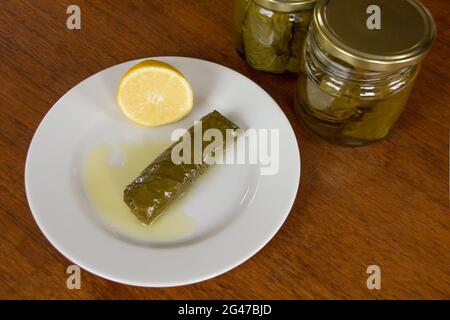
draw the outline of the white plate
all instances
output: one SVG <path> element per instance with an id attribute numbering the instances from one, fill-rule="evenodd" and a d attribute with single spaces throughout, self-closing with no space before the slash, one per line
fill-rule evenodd
<path id="1" fill-rule="evenodd" d="M 221 274 L 243 263 L 263 247 L 275 234 L 286 219 L 296 196 L 300 178 L 300 155 L 293 129 L 278 105 L 261 87 L 242 75 L 221 65 L 197 59 L 178 57 L 156 57 L 180 69 L 191 83 L 195 94 L 195 106 L 191 114 L 176 124 L 155 128 L 147 128 L 131 123 L 121 113 L 115 102 L 116 91 L 121 76 L 132 66 L 142 60 L 131 61 L 104 70 L 81 82 L 64 95 L 50 110 L 35 133 L 28 152 L 25 170 L 25 182 L 28 201 L 35 219 L 45 236 L 63 255 L 84 269 L 97 275 L 118 282 L 132 285 L 158 287 L 182 285 L 198 282 Z M 92 218 L 98 214 L 89 202 L 83 189 L 82 172 L 87 150 L 101 143 L 118 143 L 143 139 L 164 139 L 170 142 L 170 134 L 174 128 L 186 128 L 215 108 L 243 128 L 279 129 L 280 139 L 280 168 L 278 174 L 270 176 L 260 175 L 259 165 L 218 165 L 210 170 L 212 176 L 196 186 L 184 201 L 185 211 L 195 222 L 194 230 L 187 236 L 176 241 L 139 243 L 117 235 Z"/>

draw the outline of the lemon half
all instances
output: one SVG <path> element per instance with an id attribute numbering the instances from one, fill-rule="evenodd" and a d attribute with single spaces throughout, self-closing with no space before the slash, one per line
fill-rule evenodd
<path id="1" fill-rule="evenodd" d="M 132 121 L 144 126 L 158 126 L 175 122 L 187 115 L 193 109 L 193 92 L 191 86 L 188 81 L 181 72 L 169 64 L 155 60 L 145 60 L 132 67 L 122 78 L 118 88 L 117 99 L 117 103 L 126 117 Z"/>

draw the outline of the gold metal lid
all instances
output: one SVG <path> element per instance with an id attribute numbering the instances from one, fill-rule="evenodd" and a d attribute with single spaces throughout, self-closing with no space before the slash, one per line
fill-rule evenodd
<path id="1" fill-rule="evenodd" d="M 257 4 L 267 9 L 280 12 L 294 12 L 306 10 L 310 10 L 314 8 L 316 0 L 254 0 Z"/>
<path id="2" fill-rule="evenodd" d="M 318 0 L 314 13 L 313 26 L 316 38 L 320 45 L 331 55 L 355 67 L 377 71 L 388 71 L 397 69 L 420 62 L 428 51 L 434 41 L 436 34 L 435 24 L 431 15 L 425 7 L 417 0 Z M 379 6 L 380 12 L 380 29 L 373 29 L 372 25 L 368 24 L 368 19 L 375 12 L 367 9 L 373 5 Z"/>

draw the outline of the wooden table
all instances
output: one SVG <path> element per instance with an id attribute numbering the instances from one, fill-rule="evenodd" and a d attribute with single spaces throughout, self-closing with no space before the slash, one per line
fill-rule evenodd
<path id="1" fill-rule="evenodd" d="M 150 0 L 128 1 L 116 0 L 76 0 L 81 9 L 81 30 L 67 30 L 66 25 L 66 10 L 72 0 L 1 0 L 0 5 L 0 51 L 1 55 L 0 116 L 0 186 L 0 298 L 169 299 L 246 298 L 326 298 L 390 298 L 450 298 L 449 167 L 449 109 L 450 99 L 449 62 L 450 56 L 449 1 L 423 0 L 433 15 L 438 25 L 438 38 L 426 61 L 406 109 L 392 135 L 381 143 L 361 148 L 342 148 L 327 143 L 303 128 L 294 114 L 292 99 L 296 78 L 270 75 L 252 70 L 239 57 L 233 48 L 233 14 L 232 1 L 190 0 Z M 53 248 L 37 227 L 28 208 L 23 181 L 25 158 L 32 137 L 42 118 L 59 97 L 83 79 L 103 69 L 131 59 L 163 55 L 196 57 L 219 63 L 234 69 L 254 80 L 272 95 L 284 111 L 294 128 L 301 149 L 302 173 L 300 189 L 293 208 L 285 224 L 269 244 L 251 259 L 233 270 L 216 278 L 193 285 L 167 289 L 133 287 L 110 282 L 83 271 L 81 290 L 66 289 L 66 269 L 71 263 Z M 368 265 L 378 265 L 381 269 L 381 290 L 368 290 L 366 285 Z"/>

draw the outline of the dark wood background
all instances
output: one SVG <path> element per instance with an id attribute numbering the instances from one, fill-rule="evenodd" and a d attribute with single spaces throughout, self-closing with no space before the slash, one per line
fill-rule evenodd
<path id="1" fill-rule="evenodd" d="M 0 5 L 0 122 L 1 126 L 0 137 L 0 298 L 103 298 L 174 299 L 241 298 L 393 298 L 450 298 L 449 149 L 450 43 L 449 2 L 440 0 L 423 1 L 435 17 L 438 29 L 438 38 L 423 67 L 406 109 L 391 136 L 382 142 L 368 147 L 344 148 L 328 144 L 301 127 L 294 113 L 292 100 L 296 78 L 269 75 L 252 70 L 239 57 L 233 48 L 233 6 L 231 0 L 152 0 L 130 1 L 116 0 L 76 0 L 82 11 L 82 30 L 74 31 L 66 29 L 67 9 L 72 0 L 1 0 Z M 83 79 L 103 69 L 133 58 L 172 55 L 202 58 L 233 68 L 254 80 L 271 94 L 280 105 L 294 128 L 301 149 L 302 163 L 301 185 L 296 201 L 287 221 L 271 242 L 255 256 L 234 270 L 211 280 L 192 285 L 165 289 L 132 287 L 111 282 L 82 271 L 82 289 L 70 291 L 66 287 L 66 268 L 70 263 L 49 244 L 34 222 L 26 201 L 23 180 L 26 153 L 33 134 L 41 120 L 58 98 Z M 380 265 L 382 273 L 382 290 L 369 291 L 366 286 L 366 268 L 373 264 Z"/>

